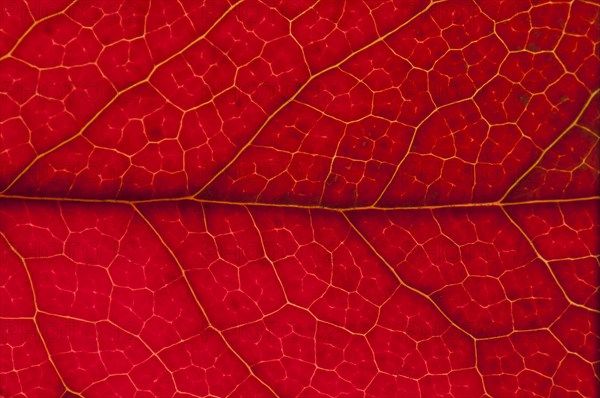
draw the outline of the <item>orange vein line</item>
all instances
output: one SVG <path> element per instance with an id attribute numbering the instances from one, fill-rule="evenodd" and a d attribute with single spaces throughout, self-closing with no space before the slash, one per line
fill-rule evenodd
<path id="1" fill-rule="evenodd" d="M 198 203 L 217 204 L 236 206 L 266 207 L 304 209 L 319 209 L 340 212 L 346 212 L 370 210 L 386 211 L 399 210 L 429 210 L 453 208 L 491 207 L 508 208 L 518 206 L 541 204 L 554 204 L 600 200 L 600 196 L 596 196 L 562 199 L 541 199 L 513 202 L 488 202 L 429 205 L 382 207 L 377 206 L 337 207 L 333 207 L 317 205 L 309 205 L 277 203 L 245 202 L 239 202 L 222 200 L 204 199 L 199 199 L 191 196 L 137 200 L 111 199 L 72 198 L 50 197 L 27 196 L 19 195 L 4 195 L 0 194 L 0 200 L 49 201 L 55 201 L 81 203 L 102 203 L 127 204 L 134 205 L 146 203 L 152 203 L 188 201 L 193 201 Z"/>
<path id="2" fill-rule="evenodd" d="M 205 38 L 219 22 L 227 16 L 242 0 L 238 0 L 206 30 L 206 32 L 190 43 L 179 51 L 173 54 L 161 62 L 157 63 L 146 77 L 138 82 L 119 91 L 112 97 L 110 101 L 92 116 L 89 121 L 84 124 L 76 134 L 75 134 L 51 148 L 39 154 L 16 176 L 13 179 L 0 194 L 7 192 L 28 170 L 42 158 L 48 154 L 72 141 L 83 134 L 86 129 L 108 108 L 124 93 L 147 82 L 149 82 L 156 70 L 165 64 L 181 54 L 197 43 Z"/>
<path id="3" fill-rule="evenodd" d="M 310 76 L 308 80 L 286 101 L 281 105 L 268 117 L 244 146 L 236 153 L 234 157 L 194 194 L 194 196 L 199 195 L 215 180 L 236 161 L 247 148 L 251 145 L 266 126 L 279 112 L 292 102 L 302 91 L 310 83 L 319 76 L 332 70 L 338 67 L 357 54 L 367 49 L 384 40 L 388 37 L 407 25 L 414 20 L 429 10 L 436 3 L 432 2 L 425 8 L 400 25 L 389 32 L 350 54 L 337 63 L 326 68 Z"/>
<path id="4" fill-rule="evenodd" d="M 37 26 L 42 22 L 64 13 L 67 10 L 75 4 L 79 0 L 71 0 L 73 1 L 62 10 L 50 15 L 48 15 L 36 21 L 31 14 L 31 11 L 28 6 L 28 13 L 32 16 L 33 22 L 27 29 L 18 39 L 12 47 L 4 56 L 0 57 L 0 62 L 12 56 L 12 54 L 25 37 Z"/>
<path id="5" fill-rule="evenodd" d="M 189 291 L 190 292 L 198 307 L 208 323 L 208 327 L 217 333 L 228 348 L 240 361 L 247 369 L 250 375 L 251 375 L 273 394 L 273 396 L 278 397 L 277 395 L 268 384 L 256 375 L 250 365 L 234 350 L 220 330 L 213 326 L 205 310 L 191 285 L 184 268 L 175 254 L 167 244 L 152 224 L 138 208 L 133 202 L 131 206 L 137 214 L 148 226 L 152 230 L 163 246 L 170 254 L 172 258 L 178 266 L 180 271 Z"/>
<path id="6" fill-rule="evenodd" d="M 573 306 L 583 308 L 583 309 L 597 313 L 600 313 L 600 310 L 587 307 L 587 306 L 574 302 L 569 296 L 557 277 L 549 263 L 539 252 L 534 244 L 525 232 L 521 227 L 510 215 L 506 210 L 507 209 L 502 208 L 503 212 L 512 225 L 518 230 L 523 237 L 529 244 L 538 258 L 545 264 L 548 270 L 554 281 L 561 291 L 568 303 Z"/>
<path id="7" fill-rule="evenodd" d="M 577 125 L 590 104 L 594 99 L 599 92 L 600 94 L 600 89 L 596 89 L 590 96 L 573 122 L 546 147 L 541 153 L 536 161 L 525 171 L 521 175 L 506 191 L 504 195 L 498 200 L 503 203 L 509 195 L 517 186 L 523 179 L 527 177 L 532 170 L 539 164 L 547 153 L 573 128 Z"/>
<path id="8" fill-rule="evenodd" d="M 358 229 L 351 221 L 345 213 L 341 213 L 351 228 L 380 260 L 391 272 L 400 284 L 402 286 L 422 297 L 432 304 L 445 319 L 453 326 L 472 339 L 474 345 L 475 353 L 474 357 L 475 365 L 477 365 L 476 344 L 478 339 L 453 321 L 438 305 L 431 297 L 406 283 L 403 280 L 393 267 L 375 248 Z M 481 379 L 483 390 L 488 396 L 492 396 L 486 390 L 484 377 L 476 366 L 475 368 Z"/>
<path id="9" fill-rule="evenodd" d="M 30 284 L 35 310 L 32 318 L 30 318 L 33 322 L 42 344 L 46 352 L 48 359 L 56 374 L 65 389 L 65 393 L 70 393 L 77 396 L 82 397 L 79 393 L 71 389 L 64 380 L 57 367 L 51 355 L 45 340 L 44 339 L 39 326 L 37 322 L 36 315 L 41 312 L 38 306 L 37 299 L 31 275 L 25 261 L 18 251 L 16 250 L 2 231 L 0 231 L 0 235 L 5 241 L 12 252 L 20 259 Z"/>
<path id="10" fill-rule="evenodd" d="M 392 265 L 383 257 L 358 229 L 345 213 L 342 214 L 349 225 L 352 229 L 370 249 L 386 266 L 391 272 L 399 283 L 404 287 L 424 298 L 435 306 L 435 307 L 446 319 L 450 324 L 454 326 L 466 335 L 475 340 L 477 340 L 477 338 L 457 324 L 445 314 L 433 300 L 426 294 L 404 282 L 403 280 L 394 269 Z"/>

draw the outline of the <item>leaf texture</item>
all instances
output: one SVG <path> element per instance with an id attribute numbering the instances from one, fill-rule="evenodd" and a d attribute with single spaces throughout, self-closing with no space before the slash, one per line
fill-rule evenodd
<path id="1" fill-rule="evenodd" d="M 0 33 L 0 397 L 597 397 L 600 374 L 599 151 L 600 108 L 599 5 L 583 0 L 557 1 L 231 0 L 3 0 Z"/>

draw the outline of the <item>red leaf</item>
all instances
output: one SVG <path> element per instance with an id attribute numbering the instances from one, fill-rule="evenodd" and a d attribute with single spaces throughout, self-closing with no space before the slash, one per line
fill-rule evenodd
<path id="1" fill-rule="evenodd" d="M 0 397 L 187 397 L 198 396 L 365 397 L 598 396 L 600 329 L 599 156 L 600 103 L 599 6 L 588 2 L 464 1 L 257 1 L 87 0 L 63 1 L 3 0 L 0 34 L 0 190 Z"/>

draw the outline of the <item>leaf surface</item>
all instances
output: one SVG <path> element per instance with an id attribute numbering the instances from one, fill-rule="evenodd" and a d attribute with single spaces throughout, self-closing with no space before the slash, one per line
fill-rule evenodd
<path id="1" fill-rule="evenodd" d="M 0 397 L 271 397 L 415 397 L 598 396 L 600 332 L 599 212 L 598 207 L 600 102 L 599 5 L 583 1 L 331 1 L 9 0 L 3 1 L 0 34 L 0 204 Z"/>

